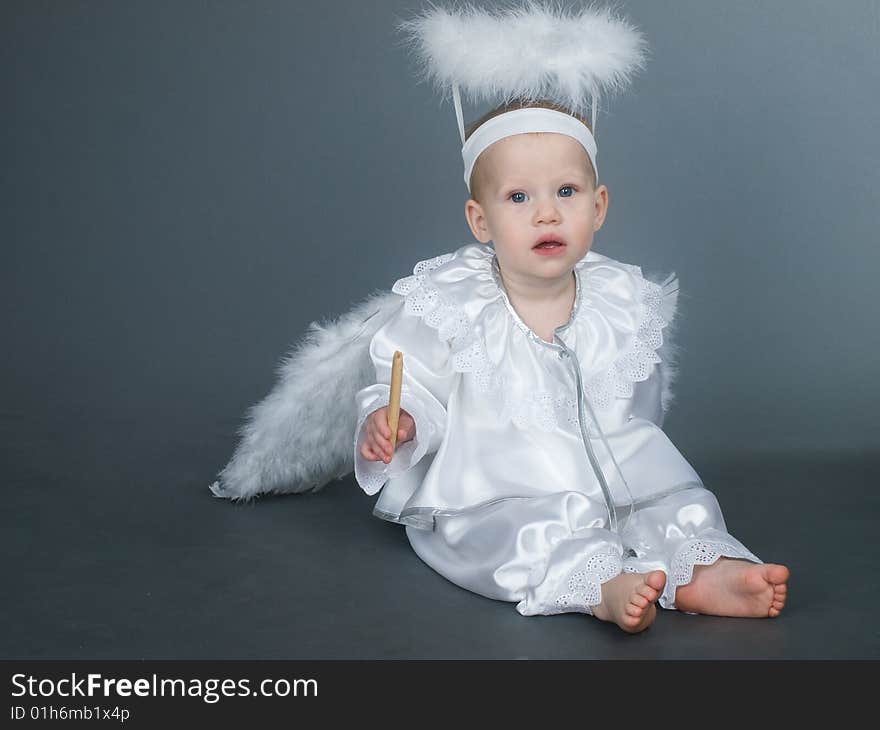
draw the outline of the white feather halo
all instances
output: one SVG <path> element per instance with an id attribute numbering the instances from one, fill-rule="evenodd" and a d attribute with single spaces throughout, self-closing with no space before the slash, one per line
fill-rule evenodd
<path id="1" fill-rule="evenodd" d="M 474 102 L 499 100 L 503 104 L 515 99 L 546 99 L 557 103 L 577 114 L 585 115 L 601 96 L 621 91 L 628 86 L 634 73 L 645 66 L 648 45 L 641 33 L 607 7 L 594 6 L 567 11 L 561 3 L 526 0 L 518 5 L 502 5 L 494 12 L 465 4 L 460 8 L 448 9 L 431 4 L 415 18 L 400 22 L 397 27 L 404 37 L 404 43 L 414 49 L 421 79 L 432 82 L 444 95 L 455 86 Z"/>

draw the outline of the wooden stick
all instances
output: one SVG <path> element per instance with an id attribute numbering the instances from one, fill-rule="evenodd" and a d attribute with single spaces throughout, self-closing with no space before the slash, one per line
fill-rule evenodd
<path id="1" fill-rule="evenodd" d="M 395 351 L 393 356 L 390 388 L 389 405 L 387 415 L 387 419 L 391 434 L 391 447 L 393 452 L 396 448 L 400 408 L 400 398 L 402 381 L 403 361 L 403 357 L 401 351 Z"/>

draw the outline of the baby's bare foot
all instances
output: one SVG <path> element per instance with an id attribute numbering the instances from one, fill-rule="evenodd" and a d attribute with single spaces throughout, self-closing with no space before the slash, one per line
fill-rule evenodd
<path id="1" fill-rule="evenodd" d="M 786 566 L 775 564 L 758 564 L 738 559 L 719 558 L 717 562 L 710 565 L 695 566 L 691 583 L 676 587 L 675 605 L 679 610 L 712 615 L 736 617 L 775 617 L 779 615 L 785 602 L 789 571 Z"/>
<path id="2" fill-rule="evenodd" d="M 652 624 L 656 616 L 656 608 L 655 603 L 662 591 L 667 578 L 663 571 L 657 570 L 649 573 L 623 573 L 601 585 L 602 603 L 592 607 L 593 615 L 603 621 L 613 621 L 622 629 L 629 633 L 637 633 L 646 629 Z"/>

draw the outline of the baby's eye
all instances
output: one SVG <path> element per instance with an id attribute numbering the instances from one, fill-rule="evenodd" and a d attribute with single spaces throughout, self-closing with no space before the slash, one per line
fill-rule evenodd
<path id="1" fill-rule="evenodd" d="M 570 196 L 574 194 L 574 189 L 571 185 L 567 185 L 560 188 L 560 193 L 561 193 L 563 197 L 572 197 Z M 562 191 L 567 191 L 565 190 L 571 191 L 570 194 L 567 194 Z"/>
<path id="2" fill-rule="evenodd" d="M 516 192 L 511 194 L 510 199 L 517 203 L 522 202 L 524 202 L 524 193 L 520 192 Z M 523 196 L 522 198 L 518 198 L 517 196 Z"/>

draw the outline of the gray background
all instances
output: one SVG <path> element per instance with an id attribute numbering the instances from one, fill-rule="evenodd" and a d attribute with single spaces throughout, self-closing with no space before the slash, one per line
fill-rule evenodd
<path id="1" fill-rule="evenodd" d="M 156 656 L 402 656 L 601 655 L 602 642 L 572 648 L 571 636 L 588 634 L 579 616 L 527 621 L 506 605 L 469 595 L 435 575 L 411 553 L 401 529 L 369 517 L 371 504 L 352 479 L 310 496 L 264 499 L 246 508 L 211 499 L 206 487 L 231 454 L 244 410 L 269 392 L 281 357 L 312 320 L 334 316 L 409 272 L 416 262 L 468 243 L 458 134 L 452 106 L 414 78 L 413 65 L 392 30 L 421 6 L 416 2 L 6 2 L 0 4 L 0 76 L 3 94 L 0 228 L 3 341 L 0 422 L 5 461 L 3 543 L 17 569 L 4 602 L 0 654 L 7 657 Z M 877 475 L 880 338 L 875 321 L 880 179 L 880 5 L 876 0 L 740 2 L 630 0 L 620 7 L 647 36 L 653 56 L 628 93 L 608 101 L 598 120 L 599 166 L 612 203 L 594 250 L 654 273 L 676 270 L 681 282 L 679 382 L 665 431 L 718 495 L 735 534 L 768 562 L 786 562 L 805 585 L 787 623 L 662 616 L 686 631 L 709 627 L 692 646 L 652 628 L 653 654 L 878 656 L 877 633 L 858 634 L 859 613 L 840 623 L 841 637 L 816 629 L 844 569 L 867 607 L 878 591 L 859 577 L 868 557 L 830 556 L 816 546 L 816 529 L 838 529 L 837 544 L 873 546 Z M 402 600 L 385 633 L 363 632 L 364 612 L 380 623 L 393 602 Z M 340 598 L 355 583 L 363 604 L 356 622 Z M 507 626 L 536 635 L 527 649 L 510 648 Z M 453 617 L 485 616 L 463 633 L 441 631 Z M 616 654 L 636 651 L 603 626 L 597 630 Z M 246 618 L 264 632 L 234 631 Z M 290 633 L 291 614 L 308 630 Z M 486 109 L 465 105 L 468 121 Z"/>

